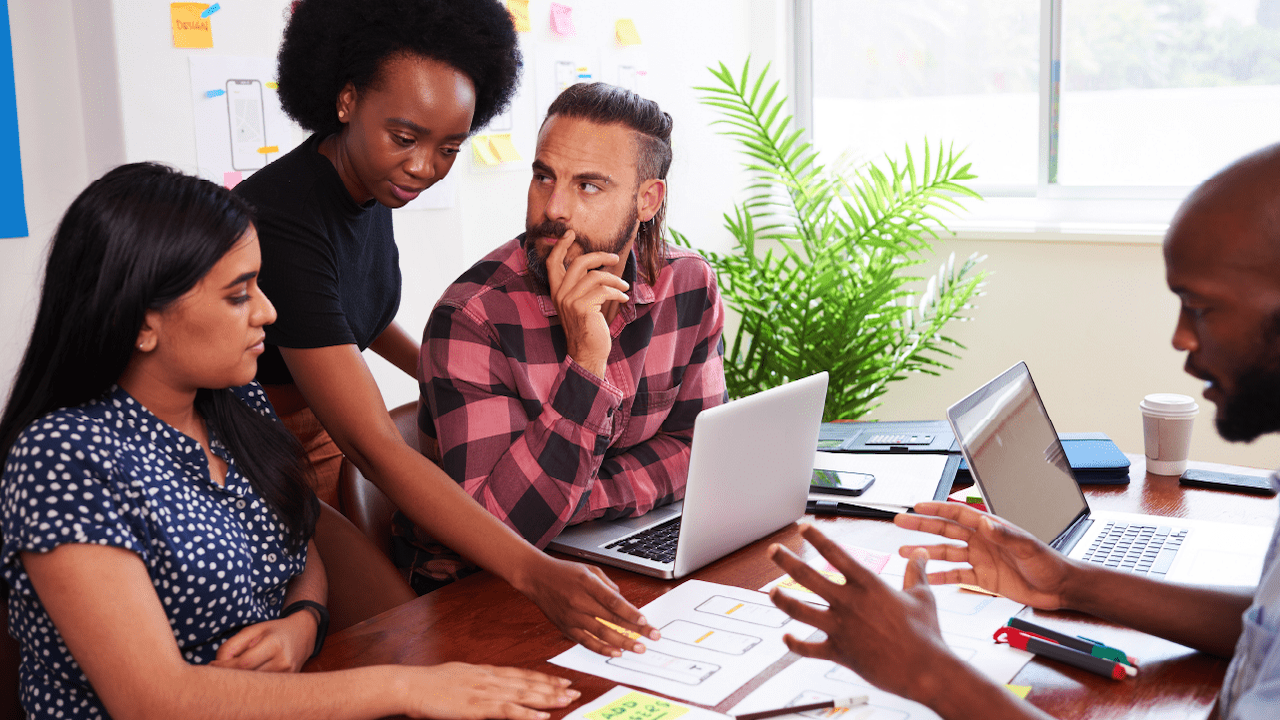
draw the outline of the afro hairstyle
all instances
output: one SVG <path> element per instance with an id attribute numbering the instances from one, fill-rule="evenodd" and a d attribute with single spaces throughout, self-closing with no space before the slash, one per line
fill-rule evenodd
<path id="1" fill-rule="evenodd" d="M 467 75 L 475 85 L 476 102 L 471 131 L 484 127 L 511 102 L 522 64 L 517 37 L 510 15 L 500 0 L 303 0 L 295 3 L 278 55 L 278 94 L 284 111 L 308 131 L 329 135 L 342 129 L 336 114 L 336 98 L 349 82 L 359 91 L 376 85 L 384 59 L 401 54 L 417 55 L 444 63 Z"/>

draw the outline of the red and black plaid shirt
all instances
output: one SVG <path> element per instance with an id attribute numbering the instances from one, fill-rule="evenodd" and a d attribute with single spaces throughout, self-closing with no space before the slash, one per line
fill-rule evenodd
<path id="1" fill-rule="evenodd" d="M 546 545 L 567 525 L 594 519 L 634 516 L 684 497 L 694 419 L 702 409 L 726 402 L 722 333 L 724 312 L 710 265 L 695 253 L 672 250 L 653 285 L 638 278 L 634 253 L 623 276 L 631 284 L 630 298 L 611 323 L 612 347 L 604 380 L 596 377 L 567 355 L 565 337 L 552 298 L 531 278 L 520 238 L 513 239 L 482 259 L 449 288 L 435 307 L 426 327 L 418 371 L 422 396 L 419 425 L 426 436 L 437 438 L 440 465 L 482 505 L 539 548 Z"/>

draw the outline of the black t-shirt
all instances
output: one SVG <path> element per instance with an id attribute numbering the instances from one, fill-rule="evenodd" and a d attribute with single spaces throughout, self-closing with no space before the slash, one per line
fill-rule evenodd
<path id="1" fill-rule="evenodd" d="M 277 322 L 266 327 L 266 351 L 259 359 L 257 378 L 262 384 L 286 384 L 294 382 L 277 348 L 316 348 L 355 343 L 363 351 L 394 319 L 400 301 L 401 277 L 390 209 L 373 200 L 361 207 L 352 199 L 331 161 L 317 151 L 321 138 L 315 134 L 297 148 L 258 171 L 234 188 L 256 209 L 256 227 L 263 257 L 259 285 L 278 311 Z"/>

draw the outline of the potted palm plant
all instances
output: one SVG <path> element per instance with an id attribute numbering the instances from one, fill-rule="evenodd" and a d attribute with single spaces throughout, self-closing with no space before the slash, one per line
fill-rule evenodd
<path id="1" fill-rule="evenodd" d="M 737 76 L 724 65 L 709 69 L 720 85 L 695 88 L 705 93 L 701 101 L 720 110 L 723 133 L 738 140 L 752 176 L 747 199 L 725 214 L 726 226 L 736 240 L 732 253 L 704 252 L 716 271 L 726 305 L 740 317 L 736 330 L 726 329 L 726 377 L 731 398 L 748 395 L 825 369 L 831 374 L 824 419 L 858 419 L 873 409 L 889 384 L 913 373 L 939 374 L 964 346 L 943 333 L 948 323 L 967 320 L 986 281 L 977 266 L 985 257 L 972 256 L 957 264 L 954 254 L 928 277 L 917 273 L 944 225 L 939 215 L 961 208 L 961 198 L 981 198 L 963 183 L 975 177 L 961 161 L 962 151 L 924 143 L 919 164 L 908 145 L 904 158 L 834 170 L 819 163 L 817 153 L 791 125 L 792 117 L 781 112 L 787 99 L 778 94 L 778 81 L 766 87 L 768 67 L 752 78 L 749 58 Z M 673 230 L 675 242 L 689 247 L 688 238 Z"/>

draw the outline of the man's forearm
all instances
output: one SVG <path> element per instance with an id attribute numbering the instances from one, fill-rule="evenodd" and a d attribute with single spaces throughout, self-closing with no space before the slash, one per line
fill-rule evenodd
<path id="1" fill-rule="evenodd" d="M 1252 602 L 1252 589 L 1194 587 L 1153 580 L 1142 576 L 1076 562 L 1064 593 L 1067 607 L 1222 657 L 1230 657 L 1242 630 L 1241 615 Z"/>

